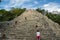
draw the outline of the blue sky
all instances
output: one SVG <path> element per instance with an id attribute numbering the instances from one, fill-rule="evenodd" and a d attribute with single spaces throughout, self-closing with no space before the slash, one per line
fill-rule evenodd
<path id="1" fill-rule="evenodd" d="M 50 11 L 50 12 L 55 11 L 59 11 L 60 13 L 60 0 L 2 0 L 2 2 L 0 4 L 0 9 L 4 9 L 8 10 L 13 7 L 18 8 L 22 8 L 33 9 L 40 8 Z"/>

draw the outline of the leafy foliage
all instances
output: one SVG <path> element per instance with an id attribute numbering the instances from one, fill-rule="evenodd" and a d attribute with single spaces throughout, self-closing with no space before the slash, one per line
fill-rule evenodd
<path id="1" fill-rule="evenodd" d="M 55 22 L 59 23 L 60 25 L 60 14 L 56 14 L 48 13 L 50 14 L 46 14 L 46 16 Z"/>
<path id="2" fill-rule="evenodd" d="M 10 11 L 6 11 L 5 9 L 0 10 L 0 21 L 9 21 L 22 14 L 26 9 L 24 7 L 23 9 L 19 8 L 12 8 Z"/>
<path id="3" fill-rule="evenodd" d="M 45 12 L 48 12 L 43 9 L 39 8 L 35 10 L 43 14 L 44 16 L 45 14 Z"/>
<path id="4" fill-rule="evenodd" d="M 45 14 L 47 17 L 55 22 L 58 22 L 56 23 L 60 24 L 60 14 L 54 14 L 43 9 L 38 8 L 37 10 L 36 8 L 36 10 L 44 15 Z M 44 12 L 45 12 L 46 13 L 44 13 Z"/>
<path id="5" fill-rule="evenodd" d="M 0 21 L 8 21 L 12 20 L 16 17 L 22 14 L 26 9 L 27 8 L 20 9 L 22 8 L 13 8 L 9 11 L 4 10 L 6 9 L 1 9 L 0 12 Z M 60 14 L 54 14 L 47 11 L 43 9 L 38 8 L 38 9 L 35 10 L 43 14 L 44 15 L 45 15 L 49 18 L 55 22 L 59 23 L 60 25 Z"/>

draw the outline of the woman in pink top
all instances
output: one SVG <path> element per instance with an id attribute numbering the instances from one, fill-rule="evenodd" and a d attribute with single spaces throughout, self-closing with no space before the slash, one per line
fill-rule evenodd
<path id="1" fill-rule="evenodd" d="M 36 33 L 37 40 L 40 40 L 40 33 L 38 29 Z"/>

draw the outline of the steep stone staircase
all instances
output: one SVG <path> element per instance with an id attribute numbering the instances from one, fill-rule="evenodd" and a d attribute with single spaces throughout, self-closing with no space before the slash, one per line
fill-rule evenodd
<path id="1" fill-rule="evenodd" d="M 4 32 L 6 36 L 6 40 L 36 40 L 36 30 L 39 30 L 41 33 L 41 40 L 60 40 L 60 25 L 59 25 L 56 23 L 52 21 L 45 16 L 38 12 L 34 10 L 26 10 L 24 13 L 13 20 L 12 19 L 12 23 L 8 26 L 10 27 L 7 27 L 5 32 Z M 36 28 L 36 26 L 37 26 L 37 27 Z M 5 40 L 5 39 L 4 38 L 4 40 Z"/>

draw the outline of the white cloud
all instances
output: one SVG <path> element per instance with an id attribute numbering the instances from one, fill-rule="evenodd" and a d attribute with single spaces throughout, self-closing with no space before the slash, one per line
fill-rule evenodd
<path id="1" fill-rule="evenodd" d="M 34 5 L 37 4 L 39 3 L 35 0 L 33 2 L 34 4 L 29 4 L 31 3 L 27 4 L 23 4 L 26 2 L 31 2 L 33 1 L 31 0 L 10 0 L 9 4 L 6 4 L 4 7 L 4 9 L 8 10 L 13 7 L 17 7 L 30 9 L 36 9 L 37 7 L 38 6 L 34 7 Z"/>
<path id="2" fill-rule="evenodd" d="M 39 7 L 41 7 L 38 5 L 39 3 L 38 0 L 9 0 L 9 3 L 8 4 L 4 4 L 3 9 L 9 10 L 10 8 L 15 7 L 16 8 L 16 7 L 19 7 L 20 8 L 22 7 L 22 8 L 27 8 L 27 9 L 30 9 L 31 8 L 31 9 L 36 9 L 39 6 Z M 46 1 L 46 0 L 40 0 L 40 1 Z M 27 2 L 27 4 L 23 4 Z M 5 1 L 6 2 L 6 0 Z M 31 3 L 31 2 L 33 2 Z M 32 4 L 33 3 L 33 4 Z"/>
<path id="3" fill-rule="evenodd" d="M 60 5 L 59 4 L 50 2 L 51 3 L 45 4 L 43 6 L 44 9 L 50 11 L 48 12 L 56 11 L 60 12 Z"/>
<path id="4" fill-rule="evenodd" d="M 4 9 L 7 9 L 13 7 L 18 7 L 24 4 L 24 2 L 29 2 L 31 0 L 10 0 L 9 4 L 6 4 L 4 7 Z"/>
<path id="5" fill-rule="evenodd" d="M 36 9 L 38 7 L 32 7 L 35 6 L 31 4 L 27 6 L 27 3 L 26 5 L 22 5 L 21 8 L 33 9 Z"/>
<path id="6" fill-rule="evenodd" d="M 45 4 L 44 7 L 50 6 L 49 5 L 49 4 Z"/>
<path id="7" fill-rule="evenodd" d="M 38 2 L 36 1 L 33 2 L 36 4 L 38 4 Z"/>

